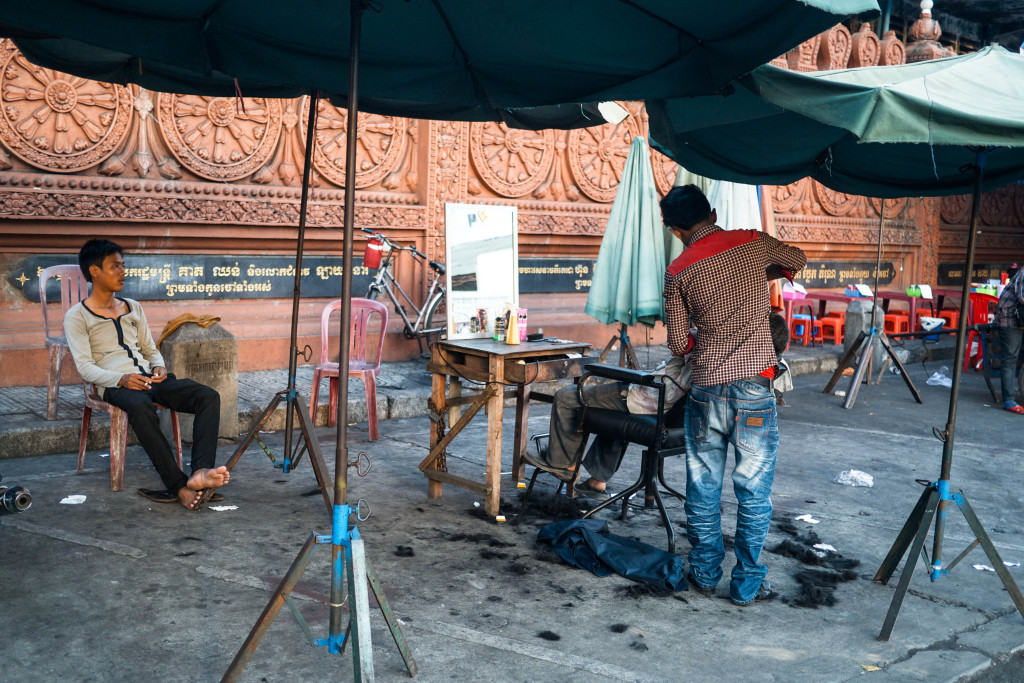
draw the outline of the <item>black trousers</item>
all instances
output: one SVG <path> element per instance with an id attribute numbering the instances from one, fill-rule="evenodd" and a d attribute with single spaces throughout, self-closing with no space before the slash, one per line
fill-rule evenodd
<path id="1" fill-rule="evenodd" d="M 220 396 L 215 390 L 189 379 L 178 379 L 171 373 L 162 382 L 153 384 L 149 390 L 141 391 L 124 388 L 107 388 L 104 393 L 104 400 L 126 412 L 129 423 L 169 492 L 175 494 L 186 485 L 188 478 L 178 467 L 172 447 L 161 430 L 155 402 L 178 412 L 194 414 L 191 471 L 214 467 L 219 428 Z"/>

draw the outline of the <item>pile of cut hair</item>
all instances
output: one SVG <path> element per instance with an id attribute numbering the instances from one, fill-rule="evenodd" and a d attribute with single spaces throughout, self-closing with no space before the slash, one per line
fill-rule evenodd
<path id="1" fill-rule="evenodd" d="M 836 604 L 835 592 L 838 585 L 858 578 L 858 573 L 854 570 L 861 563 L 857 559 L 845 557 L 839 553 L 831 550 L 823 550 L 813 547 L 823 542 L 813 530 L 803 534 L 790 522 L 780 522 L 777 526 L 779 530 L 794 537 L 782 541 L 769 551 L 772 553 L 797 559 L 803 564 L 818 567 L 814 569 L 802 569 L 793 575 L 800 587 L 799 595 L 794 598 L 783 597 L 782 601 L 794 607 L 817 608 L 822 605 L 831 606 Z"/>

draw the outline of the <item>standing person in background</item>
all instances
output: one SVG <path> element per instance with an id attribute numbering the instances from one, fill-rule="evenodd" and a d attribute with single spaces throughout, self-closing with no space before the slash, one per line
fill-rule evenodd
<path id="1" fill-rule="evenodd" d="M 1024 408 L 1015 401 L 1016 361 L 1018 357 L 1024 332 L 1024 269 L 1019 269 L 1015 263 L 1009 271 L 1010 278 L 997 303 L 994 322 L 999 328 L 1001 366 L 1000 375 L 1001 388 L 1004 410 L 1020 415 L 1024 415 Z"/>
<path id="2" fill-rule="evenodd" d="M 778 363 L 770 329 L 768 281 L 785 276 L 791 278 L 806 265 L 804 252 L 756 230 L 723 231 L 716 225 L 717 215 L 697 186 L 674 187 L 661 202 L 664 225 L 687 246 L 666 271 L 664 290 L 669 349 L 676 355 L 691 353 L 692 373 L 685 418 L 687 457 L 686 515 L 691 585 L 699 592 L 712 595 L 721 578 L 724 555 L 720 505 L 728 445 L 733 444 L 736 458 L 732 476 L 738 506 L 734 547 L 736 559 L 730 584 L 730 597 L 737 606 L 772 597 L 766 566 L 758 562 L 771 519 L 770 493 L 773 480 L 778 439 L 776 406 L 773 383 Z M 691 326 L 696 328 L 695 340 L 690 334 Z"/>

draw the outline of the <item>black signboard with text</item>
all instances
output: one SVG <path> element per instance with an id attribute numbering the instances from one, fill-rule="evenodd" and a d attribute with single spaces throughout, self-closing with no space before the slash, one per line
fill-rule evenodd
<path id="1" fill-rule="evenodd" d="M 852 284 L 865 284 L 874 287 L 875 279 L 875 261 L 823 261 L 816 260 L 808 262 L 804 269 L 794 279 L 807 288 L 832 288 L 845 287 Z M 895 280 L 896 274 L 894 263 L 887 261 L 881 261 L 878 276 L 878 284 L 882 286 L 891 284 Z"/>
<path id="2" fill-rule="evenodd" d="M 291 298 L 294 288 L 295 268 L 293 256 L 240 256 L 167 254 L 125 254 L 126 282 L 122 293 L 126 297 L 142 301 L 196 299 L 259 299 Z M 340 297 L 341 292 L 342 258 L 337 256 L 303 256 L 301 291 L 303 297 L 318 298 Z M 77 263 L 76 254 L 31 256 L 11 270 L 9 281 L 31 301 L 39 302 L 38 276 L 43 269 L 53 265 Z M 353 278 L 353 293 L 359 297 L 365 294 L 372 277 L 377 272 L 364 267 L 361 256 L 355 260 Z M 60 302 L 59 284 L 53 279 L 47 286 L 47 301 Z"/>
<path id="3" fill-rule="evenodd" d="M 596 265 L 596 259 L 567 258 L 519 258 L 519 293 L 550 293 L 589 292 Z"/>
<path id="4" fill-rule="evenodd" d="M 949 287 L 962 286 L 965 263 L 938 263 L 938 287 Z M 1006 272 L 1010 265 L 1009 263 L 997 263 L 979 264 L 975 263 L 972 270 L 971 282 L 985 282 L 990 279 L 999 279 L 1001 273 Z"/>

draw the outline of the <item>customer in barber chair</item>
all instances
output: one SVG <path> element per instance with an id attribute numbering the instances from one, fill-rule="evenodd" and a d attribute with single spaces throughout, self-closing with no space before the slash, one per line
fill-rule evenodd
<path id="1" fill-rule="evenodd" d="M 579 421 L 584 404 L 593 408 L 601 408 L 636 414 L 654 414 L 657 410 L 657 394 L 650 388 L 616 382 L 586 386 L 582 391 L 582 402 L 576 386 L 565 386 L 555 394 L 551 410 L 550 433 L 533 437 L 533 442 L 540 445 L 534 450 L 530 450 L 523 456 L 526 462 L 567 482 L 574 476 L 573 461 L 580 447 L 582 436 L 579 429 Z M 584 480 L 577 480 L 572 496 L 582 495 L 600 500 L 608 497 L 607 482 L 620 466 L 623 453 L 622 440 L 597 435 L 584 458 L 583 465 L 591 476 Z M 671 356 L 652 372 L 665 376 L 666 391 L 665 411 L 669 426 L 682 426 L 682 414 L 689 385 L 690 366 L 686 357 Z M 788 347 L 789 333 L 784 317 L 771 312 L 769 320 L 773 345 L 778 355 Z M 780 365 L 779 380 L 785 368 Z"/>

